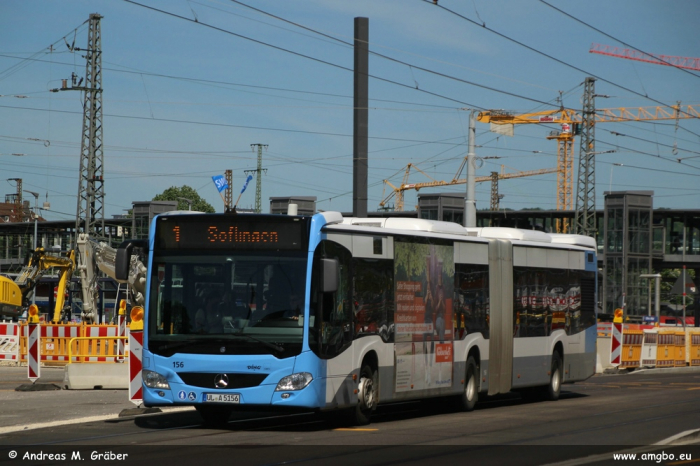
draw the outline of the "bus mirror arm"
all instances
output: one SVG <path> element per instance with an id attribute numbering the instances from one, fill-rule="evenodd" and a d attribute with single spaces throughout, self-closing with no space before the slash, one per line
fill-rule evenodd
<path id="1" fill-rule="evenodd" d="M 338 261 L 335 259 L 321 259 L 322 273 L 322 292 L 327 293 L 332 293 L 338 291 Z"/>

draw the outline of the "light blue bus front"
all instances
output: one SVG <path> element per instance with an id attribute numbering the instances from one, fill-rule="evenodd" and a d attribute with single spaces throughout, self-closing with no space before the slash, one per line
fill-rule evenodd
<path id="1" fill-rule="evenodd" d="M 297 408 L 310 409 L 322 407 L 325 399 L 325 385 L 317 378 L 318 358 L 309 351 L 292 358 L 278 359 L 271 355 L 246 356 L 192 355 L 179 353 L 169 357 L 154 355 L 148 351 L 144 351 L 143 389 L 143 400 L 146 407 L 219 403 L 235 406 L 271 406 L 279 408 Z M 178 370 L 173 366 L 182 366 Z"/>
<path id="2" fill-rule="evenodd" d="M 154 219 L 150 241 L 143 358 L 143 403 L 149 407 L 182 405 L 236 407 L 261 407 L 311 409 L 324 407 L 326 394 L 324 366 L 310 348 L 309 328 L 314 332 L 314 298 L 312 292 L 313 251 L 318 243 L 321 227 L 328 222 L 322 214 L 313 217 L 250 215 L 161 215 Z"/>

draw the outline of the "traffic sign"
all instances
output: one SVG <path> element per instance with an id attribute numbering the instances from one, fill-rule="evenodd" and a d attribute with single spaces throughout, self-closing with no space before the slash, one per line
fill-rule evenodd
<path id="1" fill-rule="evenodd" d="M 684 295 L 682 294 L 690 295 L 694 295 L 699 293 L 695 284 L 685 268 L 684 268 L 675 283 L 671 291 L 672 294 L 679 295 Z M 684 284 L 685 286 L 685 291 L 684 288 Z"/>

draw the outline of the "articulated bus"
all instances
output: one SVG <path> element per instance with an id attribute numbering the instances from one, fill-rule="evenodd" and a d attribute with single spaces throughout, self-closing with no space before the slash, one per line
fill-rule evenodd
<path id="1" fill-rule="evenodd" d="M 595 372 L 596 314 L 596 245 L 592 238 L 504 228 L 466 228 L 454 223 L 406 218 L 345 218 L 338 212 L 324 212 L 310 216 L 164 213 L 154 219 L 148 246 L 148 277 L 144 324 L 143 369 L 143 400 L 146 407 L 194 405 L 208 425 L 224 424 L 235 409 L 314 410 L 354 424 L 367 424 L 379 404 L 433 397 L 449 398 L 458 410 L 472 410 L 480 394 L 492 395 L 517 390 L 525 395 L 557 400 L 562 384 L 585 380 Z"/>

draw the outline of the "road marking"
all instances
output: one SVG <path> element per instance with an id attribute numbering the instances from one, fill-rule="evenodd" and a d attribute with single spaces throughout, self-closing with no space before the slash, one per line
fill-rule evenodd
<path id="1" fill-rule="evenodd" d="M 366 432 L 377 431 L 380 429 L 360 428 L 337 428 L 332 430 L 339 431 L 351 431 Z"/>

